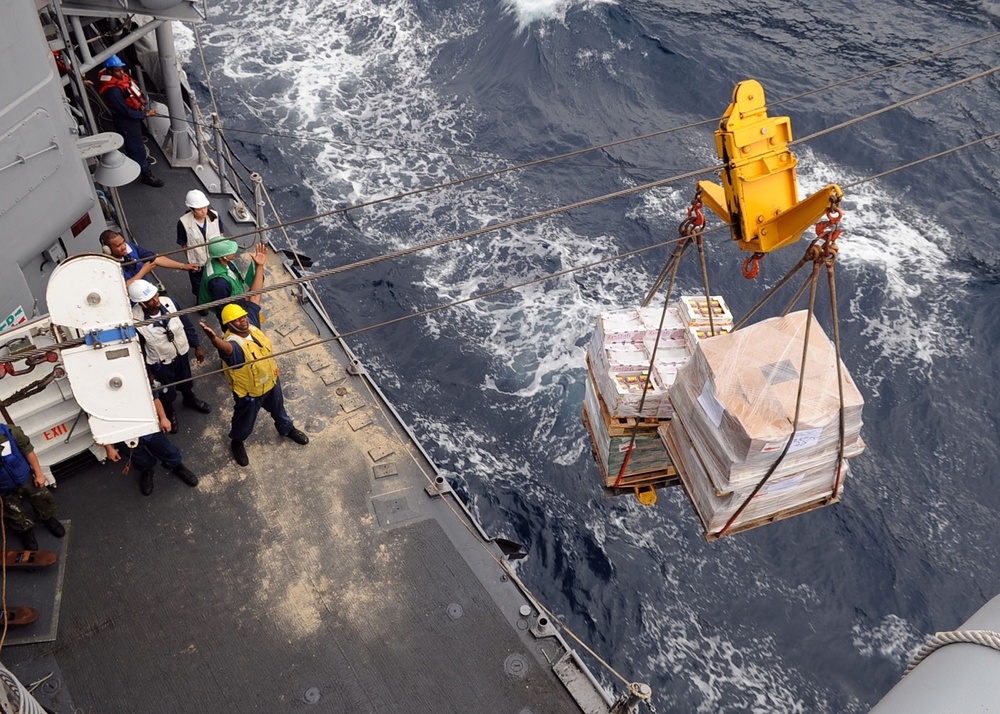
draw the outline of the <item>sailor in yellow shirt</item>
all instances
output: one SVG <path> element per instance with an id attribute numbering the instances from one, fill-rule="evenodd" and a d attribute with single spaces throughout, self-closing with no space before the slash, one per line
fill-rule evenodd
<path id="1" fill-rule="evenodd" d="M 233 392 L 234 410 L 229 438 L 234 459 L 240 466 L 247 466 L 249 461 L 244 442 L 251 434 L 261 407 L 269 412 L 279 433 L 302 445 L 308 444 L 308 435 L 295 427 L 285 410 L 278 368 L 272 354 L 271 342 L 260 328 L 260 294 L 225 305 L 220 320 L 225 330 L 222 339 L 202 321 L 201 326 L 227 366 L 225 375 Z M 262 243 L 257 248 L 253 256 L 257 269 L 250 292 L 260 289 L 263 285 L 266 250 Z"/>

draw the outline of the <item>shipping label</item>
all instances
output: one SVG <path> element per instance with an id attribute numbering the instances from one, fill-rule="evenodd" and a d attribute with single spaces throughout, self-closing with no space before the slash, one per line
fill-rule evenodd
<path id="1" fill-rule="evenodd" d="M 822 428 L 800 431 L 793 434 L 792 443 L 789 448 L 788 453 L 794 453 L 798 451 L 816 446 L 820 439 Z"/>
<path id="2" fill-rule="evenodd" d="M 710 383 L 706 383 L 701 394 L 698 398 L 698 401 L 715 427 L 719 429 L 725 409 L 715 396 Z"/>

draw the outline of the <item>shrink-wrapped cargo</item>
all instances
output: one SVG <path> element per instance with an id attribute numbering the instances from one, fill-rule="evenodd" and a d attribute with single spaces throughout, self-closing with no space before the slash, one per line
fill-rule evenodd
<path id="1" fill-rule="evenodd" d="M 785 452 L 764 489 L 739 519 L 744 523 L 759 518 L 776 517 L 833 493 L 836 482 L 842 483 L 847 470 L 843 467 L 838 478 L 838 460 L 858 456 L 865 448 L 860 436 L 863 398 L 843 365 L 843 454 L 838 454 L 841 441 L 841 406 L 835 349 L 816 320 L 803 310 L 699 342 L 689 362 L 679 369 L 669 396 L 675 412 L 671 455 L 681 472 L 688 468 L 682 479 L 704 524 L 717 524 L 732 507 L 732 513 Z M 807 323 L 810 327 L 800 402 L 798 396 Z M 797 402 L 799 406 L 797 428 L 792 435 Z"/>
<path id="2" fill-rule="evenodd" d="M 667 424 L 660 427 L 660 432 L 685 491 L 689 497 L 708 539 L 714 539 L 749 498 L 749 502 L 723 535 L 729 535 L 823 507 L 839 500 L 849 469 L 847 461 L 842 460 L 839 480 L 835 468 L 828 463 L 781 476 L 773 475 L 757 494 L 750 498 L 756 485 L 721 495 L 713 488 L 706 469 L 680 421 L 676 417 Z"/>
<path id="3" fill-rule="evenodd" d="M 652 336 L 639 319 L 638 309 L 602 313 L 587 352 L 596 387 L 612 416 L 666 418 L 672 414 L 672 409 L 666 397 L 669 386 L 676 372 L 676 368 L 668 371 L 667 382 L 659 375 L 655 365 L 651 379 L 648 373 L 650 356 L 644 341 L 655 344 L 656 334 L 654 329 Z"/>
<path id="4" fill-rule="evenodd" d="M 667 395 L 679 369 L 687 362 L 698 335 L 706 336 L 709 330 L 707 326 L 708 304 L 704 298 L 681 297 L 679 306 L 669 306 L 665 312 L 662 306 L 601 312 L 592 340 L 588 347 L 588 355 L 597 389 L 612 415 L 652 418 L 669 418 L 674 412 Z M 712 296 L 712 307 L 717 335 L 732 329 L 732 317 L 722 297 Z M 648 374 L 652 363 L 652 375 Z"/>

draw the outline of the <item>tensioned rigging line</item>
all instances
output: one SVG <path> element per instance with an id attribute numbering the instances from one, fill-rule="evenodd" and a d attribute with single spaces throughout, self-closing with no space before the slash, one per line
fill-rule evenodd
<path id="1" fill-rule="evenodd" d="M 724 168 L 724 164 L 716 164 L 651 182 L 635 187 L 551 209 L 463 234 L 441 241 L 433 241 L 415 248 L 386 255 L 395 257 L 435 247 L 442 244 L 479 235 L 483 233 L 554 215 L 633 193 L 654 188 Z M 879 115 L 990 75 L 1000 71 L 1000 65 L 987 70 L 933 89 L 860 116 L 847 120 L 792 141 L 789 145 L 798 145 Z M 321 213 L 259 227 L 254 230 L 230 235 L 231 240 L 259 234 L 265 231 L 292 226 L 379 203 L 473 180 L 468 178 L 435 186 L 418 189 L 391 197 L 364 202 Z M 176 254 L 184 249 L 177 249 L 158 254 L 165 256 Z M 360 267 L 371 264 L 365 260 L 353 265 Z"/>
<path id="2" fill-rule="evenodd" d="M 716 123 L 720 120 L 716 118 L 691 123 L 573 151 L 550 157 L 527 162 L 404 192 L 343 207 L 259 229 L 264 230 L 294 225 L 342 213 L 465 183 L 492 177 L 590 152 L 628 143 L 652 138 L 695 127 Z M 771 103 L 772 106 L 796 100 L 806 96 L 909 64 L 957 49 L 962 48 L 997 37 L 1000 33 L 993 33 L 984 37 L 939 50 L 883 68 L 794 95 Z M 1000 68 L 996 68 L 964 80 L 960 80 L 937 90 L 942 91 L 993 72 Z M 922 95 L 881 110 L 887 111 L 923 97 Z M 254 132 L 249 130 L 225 129 L 231 131 L 270 135 L 266 132 Z M 799 143 L 823 134 L 818 133 L 792 142 Z M 232 236 L 238 238 L 259 232 L 253 231 Z M 846 122 L 829 129 L 825 133 L 850 124 Z M 866 115 L 858 120 L 877 115 L 880 111 Z M 181 121 L 196 123 L 184 117 Z M 925 95 L 930 96 L 937 92 L 933 91 Z M 707 167 L 706 172 L 716 169 Z M 283 136 L 279 134 L 269 134 L 273 136 Z"/>
<path id="3" fill-rule="evenodd" d="M 353 263 L 312 274 L 308 277 L 299 279 L 303 282 L 320 277 L 327 277 L 342 272 L 368 266 L 382 261 L 404 256 L 469 238 L 600 203 L 609 200 L 656 188 L 674 182 L 698 176 L 722 168 L 720 164 L 715 166 L 700 169 L 646 183 L 535 213 L 486 226 L 463 233 L 365 259 Z M 233 240 L 315 219 L 324 216 L 315 216 L 278 223 L 255 230 L 229 236 Z M 172 250 L 157 255 L 168 256 L 177 253 L 179 250 Z M 137 261 L 126 261 L 122 265 L 131 265 Z"/>
<path id="4" fill-rule="evenodd" d="M 893 173 L 899 172 L 972 146 L 986 142 L 991 140 L 1000 138 L 1000 132 L 998 132 L 934 154 L 912 161 L 889 170 L 884 171 L 848 184 L 843 184 L 842 189 L 846 190 L 868 182 L 873 181 Z"/>
<path id="5" fill-rule="evenodd" d="M 705 172 L 701 170 L 677 177 L 670 177 L 657 181 L 628 188 L 568 205 L 490 225 L 416 246 L 375 256 L 289 280 L 282 283 L 243 293 L 241 297 L 250 297 L 272 291 L 305 283 L 421 251 L 472 237 L 518 225 L 551 215 L 592 205 L 610 199 L 629 195 L 665 184 L 683 178 L 689 178 Z M 203 309 L 208 309 L 227 304 L 232 299 L 222 299 L 180 310 L 173 314 L 184 315 Z M 150 322 L 135 323 L 144 326 Z"/>
<path id="6" fill-rule="evenodd" d="M 672 239 L 611 256 L 589 263 L 536 277 L 516 284 L 483 292 L 445 304 L 436 306 L 371 325 L 344 332 L 328 337 L 306 342 L 283 351 L 273 353 L 270 358 L 281 356 L 336 340 L 350 337 L 380 328 L 479 300 L 491 297 L 535 284 L 637 255 L 652 250 L 671 246 L 677 243 L 679 239 Z M 164 389 L 207 376 L 222 373 L 225 369 L 221 368 L 161 386 Z M 709 233 L 728 228 L 728 224 L 721 224 L 703 232 Z M 263 289 L 243 296 L 263 293 L 269 289 Z M 187 309 L 169 315 L 179 315 L 191 310 Z M 135 325 L 148 324 L 156 320 L 135 323 Z M 249 360 L 246 364 L 254 363 L 261 360 Z M 276 290 L 279 286 L 270 286 L 269 290 Z M 160 316 L 157 320 L 162 320 L 165 316 Z M 18 353 L 18 357 L 27 353 Z M 218 303 L 232 302 L 229 300 Z"/>
<path id="7" fill-rule="evenodd" d="M 831 126 L 790 142 L 790 147 L 825 135 L 846 127 L 866 120 L 909 104 L 935 95 L 981 78 L 994 74 L 1000 70 L 1000 65 L 928 91 L 868 113 Z"/>
<path id="8" fill-rule="evenodd" d="M 679 238 L 630 251 L 589 263 L 542 276 L 517 284 L 481 293 L 450 303 L 403 316 L 314 342 L 305 343 L 287 351 L 273 355 L 277 356 L 309 347 L 339 338 L 344 338 L 466 303 L 511 291 L 536 283 L 636 255 L 651 250 L 676 244 Z M 298 277 L 242 294 L 242 299 L 306 283 L 357 267 L 362 264 L 368 265 L 424 248 L 420 246 L 414 248 L 371 258 L 311 275 Z M 1000 131 L 988 136 L 903 164 L 893 169 L 853 182 L 846 186 L 852 188 L 912 167 L 1000 137 Z M 170 317 L 187 315 L 201 309 L 220 306 L 232 301 L 227 299 L 179 310 L 153 319 L 134 322 L 138 326 L 144 326 Z M 31 350 L 18 353 L 17 358 L 39 357 L 56 350 L 78 346 L 85 343 L 83 339 L 79 338 L 54 344 L 44 349 Z M 704 229 L 703 234 L 710 234 L 728 228 L 728 223 Z M 487 227 L 473 232 L 477 234 L 505 227 L 514 222 Z M 461 234 L 438 242 L 447 242 L 459 239 L 467 234 Z M 514 221 L 523 222 L 531 218 L 525 217 Z M 216 373 L 211 372 L 192 379 Z"/>
<path id="9" fill-rule="evenodd" d="M 934 51 L 812 89 L 768 103 L 770 107 L 794 101 L 899 68 L 999 37 L 1000 31 Z M 352 142 L 297 133 L 287 133 L 226 127 L 225 131 L 246 134 L 324 143 L 330 143 L 367 148 L 388 149 L 431 155 L 436 154 L 463 158 L 500 159 L 501 157 L 475 153 L 463 153 L 424 149 L 374 142 Z M 699 121 L 607 143 L 506 167 L 487 174 L 468 177 L 466 181 L 530 167 L 624 144 L 654 138 L 671 133 L 718 122 L 719 118 Z M 209 76 L 203 54 L 201 58 L 203 72 Z M 219 114 L 209 85 L 214 111 Z M 188 123 L 197 124 L 194 120 L 183 119 Z M 200 124 L 204 128 L 213 128 L 209 125 Z"/>
<path id="10" fill-rule="evenodd" d="M 287 287 L 331 276 L 340 273 L 469 238 L 584 207 L 608 200 L 647 190 L 723 168 L 721 163 L 713 166 L 695 170 L 585 200 L 502 222 L 409 248 L 391 252 L 288 281 L 279 287 Z M 921 99 L 1000 71 L 999 66 L 935 89 L 862 116 L 813 133 L 791 143 L 801 143 Z M 239 238 L 316 219 L 329 214 L 319 214 L 315 216 L 301 218 L 262 227 L 255 230 L 233 236 Z M 226 301 L 217 301 L 181 310 L 175 314 L 181 315 L 222 304 Z M 934 155 L 943 156 L 965 147 L 973 145 L 994 137 L 987 137 Z M 272 286 L 258 292 L 265 292 L 278 288 Z M 879 173 L 880 178 L 894 171 L 890 171 Z M 81 339 L 68 345 L 82 344 Z M 161 255 L 169 255 L 178 251 L 171 251 Z M 866 180 L 862 180 L 851 185 L 858 185 Z M 343 207 L 339 212 L 351 209 Z"/>
<path id="11" fill-rule="evenodd" d="M 299 285 L 422 250 L 495 230 L 499 230 L 535 219 L 540 214 L 534 214 L 417 246 L 377 256 L 312 274 L 295 278 L 245 293 L 240 297 L 245 298 Z M 434 311 L 526 286 L 532 283 L 584 269 L 656 248 L 673 244 L 676 240 L 642 248 L 599 261 L 538 278 L 531 281 L 500 289 L 430 310 Z M 848 187 L 854 187 L 912 167 L 1000 137 L 998 132 L 899 166 L 895 168 L 851 183 Z M 45 349 L 32 350 L 19 353 L 17 359 L 41 356 L 54 350 L 77 346 L 85 342 L 81 337 L 52 345 Z M 228 303 L 232 299 L 224 299 L 168 313 L 168 317 L 188 315 L 198 310 L 220 306 Z M 426 314 L 426 312 L 419 312 L 341 335 L 343 337 Z M 649 187 L 645 185 L 624 190 L 607 196 L 626 195 Z M 154 320 L 137 321 L 135 325 L 142 326 L 163 320 L 165 316 L 159 316 Z M 728 223 L 704 230 L 704 234 L 713 233 L 728 226 Z M 573 206 L 588 205 L 607 198 L 597 197 Z M 662 179 L 666 182 L 672 179 Z"/>

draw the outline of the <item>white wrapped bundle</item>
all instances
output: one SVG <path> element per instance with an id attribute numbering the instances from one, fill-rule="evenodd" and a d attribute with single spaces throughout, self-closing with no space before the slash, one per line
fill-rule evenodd
<path id="1" fill-rule="evenodd" d="M 695 445 L 709 469 L 714 483 L 723 492 L 759 480 L 756 475 L 773 463 L 791 435 L 799 384 L 807 311 L 800 311 L 781 318 L 772 318 L 730 334 L 717 336 L 699 343 L 690 361 L 678 371 L 672 394 L 675 411 L 680 415 Z M 812 320 L 797 432 L 781 467 L 792 471 L 823 455 L 835 460 L 839 434 L 840 409 L 835 349 L 817 322 Z M 863 399 L 845 367 L 841 367 L 844 381 L 845 431 L 845 458 L 857 456 L 863 448 L 860 435 Z"/>
<path id="2" fill-rule="evenodd" d="M 840 439 L 840 405 L 835 348 L 814 318 L 811 323 L 797 430 L 792 435 L 808 313 L 801 311 L 698 342 L 690 361 L 679 369 L 669 394 L 674 410 L 672 455 L 706 528 L 727 520 L 774 465 L 791 438 L 790 445 L 760 494 L 741 516 L 742 523 L 786 515 L 790 511 L 833 494 L 839 458 L 848 459 L 861 454 L 865 446 L 861 438 L 863 398 L 847 371 L 842 365 L 844 401 L 844 453 L 838 454 Z M 847 472 L 845 460 L 841 466 L 841 485 Z"/>
<path id="3" fill-rule="evenodd" d="M 681 296 L 679 300 L 679 312 L 681 320 L 687 325 L 706 326 L 710 325 L 710 313 L 707 301 L 704 296 Z M 733 323 L 733 316 L 722 296 L 711 296 L 711 324 L 717 327 L 731 327 Z"/>
<path id="4" fill-rule="evenodd" d="M 843 492 L 843 485 L 849 473 L 848 463 L 843 459 L 839 476 L 833 463 L 814 467 L 783 476 L 774 474 L 746 506 L 726 532 L 730 534 L 818 508 L 836 501 Z M 707 537 L 717 536 L 750 496 L 756 485 L 721 496 L 715 492 L 697 451 L 687 436 L 682 423 L 676 417 L 666 426 L 661 426 L 660 431 L 684 487 L 701 522 Z"/>

